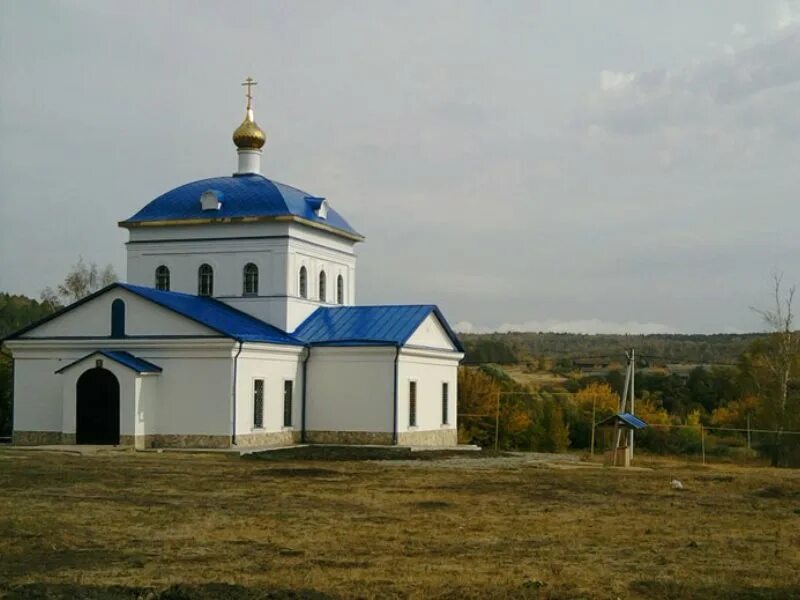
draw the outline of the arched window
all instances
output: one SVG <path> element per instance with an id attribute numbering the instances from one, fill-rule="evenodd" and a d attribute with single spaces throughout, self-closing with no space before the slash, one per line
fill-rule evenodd
<path id="1" fill-rule="evenodd" d="M 121 338 L 125 337 L 125 304 L 123 300 L 119 299 L 115 299 L 112 303 L 111 308 L 111 338 Z"/>
<path id="2" fill-rule="evenodd" d="M 338 275 L 337 280 L 337 304 L 344 304 L 344 283 L 342 275 Z"/>
<path id="3" fill-rule="evenodd" d="M 299 274 L 299 295 L 303 298 L 308 298 L 307 281 L 307 270 L 305 266 L 301 266 Z"/>
<path id="4" fill-rule="evenodd" d="M 213 270 L 211 266 L 207 264 L 202 264 L 198 270 L 198 295 L 203 296 L 213 296 Z"/>
<path id="5" fill-rule="evenodd" d="M 321 271 L 319 277 L 319 300 L 323 302 L 327 301 L 326 300 L 326 275 L 324 271 Z"/>
<path id="6" fill-rule="evenodd" d="M 155 288 L 159 290 L 170 291 L 170 272 L 168 267 L 161 265 L 156 269 L 155 274 Z"/>
<path id="7" fill-rule="evenodd" d="M 243 274 L 243 295 L 258 295 L 258 268 L 254 263 L 249 263 L 244 267 Z"/>

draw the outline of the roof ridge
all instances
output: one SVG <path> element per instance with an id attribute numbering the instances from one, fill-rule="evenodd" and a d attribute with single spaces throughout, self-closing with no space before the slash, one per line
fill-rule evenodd
<path id="1" fill-rule="evenodd" d="M 292 185 L 288 184 L 272 179 L 264 177 L 276 186 L 279 185 L 284 187 L 289 188 L 308 197 L 315 198 L 319 196 L 314 196 L 308 192 Z"/>
<path id="2" fill-rule="evenodd" d="M 142 289 L 159 293 L 188 297 L 193 298 L 206 298 L 203 296 L 199 296 L 191 294 L 186 292 L 182 292 L 171 290 L 161 290 L 157 288 L 153 287 L 145 286 L 137 284 L 133 284 L 126 282 L 115 282 L 118 286 L 128 289 Z"/>

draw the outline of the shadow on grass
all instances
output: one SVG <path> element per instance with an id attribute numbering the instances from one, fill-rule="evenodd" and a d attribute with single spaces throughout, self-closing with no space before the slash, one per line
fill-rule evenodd
<path id="1" fill-rule="evenodd" d="M 512 456 L 508 453 L 485 450 L 429 450 L 413 451 L 407 447 L 388 446 L 384 447 L 364 446 L 311 445 L 307 446 L 291 447 L 267 451 L 250 453 L 242 457 L 248 459 L 274 461 L 293 460 L 318 460 L 341 461 L 376 460 L 434 460 L 450 458 L 482 458 L 504 456 Z"/>
<path id="2" fill-rule="evenodd" d="M 214 583 L 212 584 L 181 584 L 162 589 L 120 586 L 91 586 L 67 584 L 31 584 L 6 588 L 0 587 L 0 597 L 11 600 L 175 600 L 330 600 L 331 596 L 312 590 L 258 589 L 235 585 Z"/>

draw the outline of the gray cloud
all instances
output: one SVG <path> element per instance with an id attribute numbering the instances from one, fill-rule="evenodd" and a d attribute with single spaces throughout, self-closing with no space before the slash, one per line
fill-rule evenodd
<path id="1" fill-rule="evenodd" d="M 767 301 L 770 271 L 784 269 L 787 281 L 800 281 L 798 138 L 800 131 L 797 2 L 610 2 L 584 5 L 579 12 L 566 3 L 509 2 L 501 6 L 479 2 L 238 3 L 235 9 L 216 2 L 98 3 L 76 1 L 0 4 L 0 289 L 32 294 L 57 281 L 78 255 L 124 268 L 124 234 L 115 224 L 164 191 L 187 181 L 232 172 L 236 158 L 229 138 L 243 111 L 238 81 L 249 73 L 259 79 L 255 113 L 268 135 L 263 164 L 267 175 L 327 197 L 368 239 L 359 249 L 359 302 L 438 302 L 451 320 L 496 327 L 503 324 L 602 327 L 654 327 L 680 331 L 748 330 L 760 326 L 747 307 Z"/>

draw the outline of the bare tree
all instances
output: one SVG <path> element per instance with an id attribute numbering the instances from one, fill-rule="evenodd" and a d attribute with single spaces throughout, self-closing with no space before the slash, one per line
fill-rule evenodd
<path id="1" fill-rule="evenodd" d="M 81 256 L 78 262 L 72 266 L 61 284 L 57 286 L 56 290 L 48 286 L 40 294 L 41 300 L 54 308 L 62 304 L 69 304 L 89 295 L 118 280 L 117 275 L 111 263 L 101 269 L 93 262 L 87 264 Z"/>
<path id="2" fill-rule="evenodd" d="M 754 307 L 750 308 L 759 315 L 768 327 L 771 335 L 770 343 L 766 346 L 760 358 L 770 375 L 772 382 L 771 388 L 777 396 L 774 400 L 775 424 L 778 437 L 776 450 L 781 453 L 781 433 L 785 430 L 787 422 L 790 386 L 793 373 L 800 358 L 800 332 L 794 329 L 793 299 L 797 288 L 793 285 L 784 293 L 782 289 L 782 274 L 776 273 L 773 277 L 773 308 L 765 310 Z"/>

